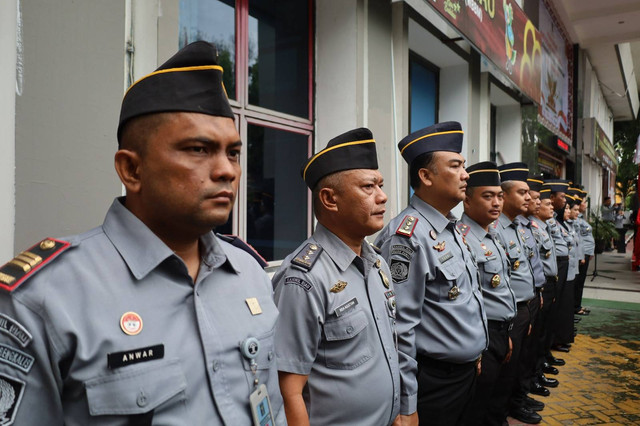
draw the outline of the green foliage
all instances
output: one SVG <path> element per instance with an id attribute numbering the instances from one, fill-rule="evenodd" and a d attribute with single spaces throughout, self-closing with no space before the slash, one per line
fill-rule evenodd
<path id="1" fill-rule="evenodd" d="M 598 215 L 597 215 L 595 211 L 591 211 L 591 218 L 589 222 L 592 228 L 593 236 L 595 241 L 609 241 L 613 238 L 618 238 L 618 233 L 613 222 L 605 221 Z"/>
<path id="2" fill-rule="evenodd" d="M 634 158 L 637 140 L 640 133 L 640 123 L 637 119 L 633 121 L 617 122 L 614 123 L 614 146 L 617 152 L 619 162 L 616 180 L 617 191 L 624 201 L 630 193 L 636 190 L 638 174 L 638 165 L 633 162 Z"/>

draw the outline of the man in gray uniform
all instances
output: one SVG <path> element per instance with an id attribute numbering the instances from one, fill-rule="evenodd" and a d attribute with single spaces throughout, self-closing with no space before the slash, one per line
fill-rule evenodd
<path id="1" fill-rule="evenodd" d="M 115 156 L 115 168 L 126 189 L 126 197 L 115 199 L 102 226 L 83 234 L 63 239 L 46 238 L 3 267 L 0 277 L 1 349 L 0 378 L 5 424 L 28 425 L 253 425 L 250 401 L 252 393 L 260 397 L 261 407 L 268 408 L 266 396 L 270 396 L 272 414 L 278 424 L 286 424 L 274 358 L 273 330 L 278 317 L 268 277 L 258 263 L 244 251 L 216 237 L 210 229 L 226 222 L 233 205 L 240 176 L 239 158 L 241 143 L 222 84 L 222 68 L 216 64 L 216 49 L 209 43 L 197 42 L 185 47 L 153 73 L 133 84 L 123 99 L 118 136 L 120 147 Z"/>
<path id="2" fill-rule="evenodd" d="M 582 189 L 579 189 L 581 200 L 579 209 L 580 213 L 577 220 L 580 228 L 580 232 L 581 242 L 583 243 L 585 252 L 584 263 L 580 263 L 579 268 L 579 274 L 575 282 L 575 288 L 574 313 L 580 315 L 588 315 L 590 311 L 581 305 L 584 286 L 590 261 L 594 254 L 595 248 L 595 241 L 593 236 L 592 229 L 590 225 L 585 218 L 585 212 L 588 206 L 587 197 L 587 192 Z"/>
<path id="3" fill-rule="evenodd" d="M 525 163 L 516 162 L 503 165 L 499 167 L 504 195 L 503 211 L 493 229 L 500 239 L 511 262 L 511 286 L 515 294 L 517 303 L 517 312 L 510 335 L 513 345 L 513 351 L 511 359 L 498 380 L 500 391 L 492 405 L 491 409 L 494 413 L 502 410 L 505 419 L 507 412 L 513 417 L 527 423 L 539 423 L 542 419 L 537 413 L 526 406 L 522 398 L 511 398 L 517 389 L 518 371 L 525 336 L 529 333 L 531 322 L 529 305 L 535 302 L 536 293 L 533 269 L 530 260 L 531 247 L 526 243 L 525 233 L 518 216 L 527 213 L 528 206 L 531 201 L 527 179 L 529 171 Z"/>
<path id="4" fill-rule="evenodd" d="M 488 418 L 487 410 L 494 393 L 495 385 L 501 369 L 509 360 L 511 353 L 511 342 L 509 336 L 509 330 L 516 312 L 516 299 L 509 282 L 510 267 L 508 259 L 502 245 L 498 243 L 496 237 L 488 232 L 489 227 L 500 215 L 503 203 L 499 172 L 494 162 L 481 162 L 466 168 L 469 175 L 464 203 L 464 213 L 457 226 L 475 256 L 480 274 L 480 281 L 488 323 L 489 337 L 489 348 L 482 354 L 481 369 L 471 407 L 465 419 L 467 425 L 482 425 L 499 423 Z"/>
<path id="5" fill-rule="evenodd" d="M 473 393 L 481 354 L 488 347 L 488 333 L 475 260 L 455 225 L 455 219 L 449 211 L 464 199 L 468 176 L 464 168 L 464 158 L 460 155 L 463 133 L 458 122 L 447 122 L 436 124 L 409 135 L 398 144 L 399 150 L 410 167 L 411 186 L 416 191 L 408 206 L 379 233 L 376 244 L 382 248 L 383 256 L 388 260 L 396 290 L 399 309 L 398 314 L 399 353 L 402 382 L 402 414 L 417 413 L 421 424 L 440 425 L 454 425 L 460 422 L 469 406 Z"/>
<path id="6" fill-rule="evenodd" d="M 277 357 L 281 388 L 288 420 L 291 425 L 390 425 L 397 419 L 400 406 L 400 381 L 395 327 L 396 305 L 389 269 L 385 261 L 364 239 L 382 228 L 387 197 L 382 190 L 383 179 L 378 170 L 375 142 L 369 129 L 362 128 L 347 132 L 330 140 L 326 148 L 309 159 L 303 169 L 303 180 L 313 192 L 314 211 L 319 223 L 314 234 L 284 260 L 273 281 L 280 317 L 275 335 Z"/>

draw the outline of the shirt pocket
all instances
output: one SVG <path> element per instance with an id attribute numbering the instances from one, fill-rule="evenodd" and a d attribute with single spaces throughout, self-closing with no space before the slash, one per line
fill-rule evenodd
<path id="1" fill-rule="evenodd" d="M 324 326 L 324 332 L 326 340 L 326 344 L 324 350 L 325 366 L 333 369 L 352 370 L 363 364 L 372 358 L 372 349 L 367 337 L 366 329 L 368 325 L 366 314 L 363 310 L 358 310 L 348 315 L 332 320 L 326 322 Z"/>
<path id="2" fill-rule="evenodd" d="M 484 287 L 493 288 L 497 287 L 502 283 L 504 279 L 501 275 L 503 271 L 503 266 L 500 258 L 485 262 L 482 266 L 483 276 L 482 275 L 483 282 L 490 284 L 487 286 L 482 286 Z M 493 277 L 498 276 L 498 279 Z M 492 284 L 497 283 L 494 285 Z"/>
<path id="3" fill-rule="evenodd" d="M 90 416 L 121 416 L 141 414 L 156 410 L 165 404 L 167 409 L 175 410 L 179 406 L 178 410 L 186 413 L 185 406 L 185 391 L 187 384 L 179 360 L 173 360 L 168 362 L 156 363 L 152 366 L 132 369 L 124 369 L 120 372 L 91 379 L 85 382 L 85 386 Z"/>
<path id="4" fill-rule="evenodd" d="M 439 295 L 439 300 L 443 301 L 447 300 L 454 301 L 459 298 L 462 294 L 463 289 L 460 286 L 460 279 L 463 273 L 466 273 L 466 267 L 464 263 L 458 262 L 454 262 L 452 258 L 451 260 L 445 264 L 441 264 L 439 270 L 444 279 L 444 285 L 438 285 Z"/>
<path id="5" fill-rule="evenodd" d="M 258 353 L 254 359 L 256 364 L 257 370 L 269 370 L 275 361 L 274 338 L 275 328 L 266 333 L 257 337 L 258 343 Z M 243 364 L 245 371 L 252 371 L 251 360 L 244 356 L 242 356 Z M 239 349 L 242 352 L 241 346 Z"/>

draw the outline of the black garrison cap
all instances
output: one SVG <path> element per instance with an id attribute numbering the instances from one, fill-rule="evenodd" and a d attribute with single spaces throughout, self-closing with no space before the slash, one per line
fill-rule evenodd
<path id="1" fill-rule="evenodd" d="M 462 149 L 463 133 L 460 123 L 453 121 L 448 122 L 438 123 L 410 134 L 401 140 L 398 144 L 398 148 L 405 161 L 410 165 L 416 157 L 425 153 L 439 151 L 447 151 L 460 153 Z"/>
<path id="2" fill-rule="evenodd" d="M 549 199 L 550 199 L 551 191 L 551 189 L 543 186 L 541 190 L 539 191 L 540 193 L 540 200 Z"/>
<path id="3" fill-rule="evenodd" d="M 500 175 L 497 166 L 494 162 L 486 161 L 487 162 L 482 162 L 469 166 L 466 170 L 469 175 L 467 182 L 467 187 L 492 186 L 500 186 Z"/>
<path id="4" fill-rule="evenodd" d="M 520 181 L 527 182 L 529 171 L 527 164 L 520 162 L 514 162 L 499 166 L 501 182 L 512 181 Z"/>
<path id="5" fill-rule="evenodd" d="M 135 117 L 151 113 L 170 112 L 194 112 L 217 116 L 234 118 L 222 81 L 223 68 L 217 64 L 217 49 L 210 43 L 202 41 L 197 41 L 184 47 L 155 71 L 140 79 L 129 88 L 123 99 L 118 129 L 119 142 L 126 122 Z"/>
<path id="6" fill-rule="evenodd" d="M 569 185 L 568 181 L 561 179 L 547 179 L 549 180 L 545 180 L 543 184 L 543 188 L 548 188 L 552 192 L 559 192 L 566 193 L 568 190 Z"/>
<path id="7" fill-rule="evenodd" d="M 316 185 L 323 177 L 336 172 L 354 169 L 378 169 L 377 155 L 375 141 L 370 130 L 366 128 L 359 128 L 339 135 L 330 140 L 325 148 L 310 158 L 304 165 L 301 171 L 302 177 L 309 188 L 313 190 Z"/>
<path id="8" fill-rule="evenodd" d="M 541 174 L 530 174 L 527 179 L 527 183 L 531 191 L 539 192 L 542 188 L 542 184 L 544 183 L 543 178 Z"/>

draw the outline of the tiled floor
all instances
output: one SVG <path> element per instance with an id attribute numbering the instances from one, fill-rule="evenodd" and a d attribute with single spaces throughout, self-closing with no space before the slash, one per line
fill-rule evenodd
<path id="1" fill-rule="evenodd" d="M 549 397 L 536 397 L 547 405 L 540 414 L 543 418 L 542 424 L 555 425 L 640 425 L 640 304 L 611 301 L 610 300 L 635 301 L 640 289 L 640 272 L 633 272 L 628 268 L 630 255 L 605 253 L 599 261 L 607 275 L 617 277 L 615 281 L 598 276 L 593 282 L 588 281 L 587 286 L 613 289 L 616 294 L 608 300 L 585 299 L 583 305 L 591 307 L 591 315 L 582 317 L 581 322 L 577 325 L 579 333 L 569 353 L 553 353 L 557 357 L 565 359 L 566 365 L 558 368 L 561 372 L 556 376 L 548 376 L 559 379 L 560 385 L 552 390 Z M 509 425 L 522 425 L 517 420 L 509 419 Z M 584 292 L 593 296 L 593 290 Z"/>

